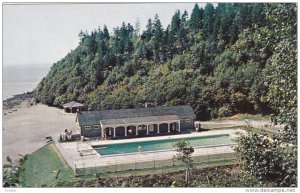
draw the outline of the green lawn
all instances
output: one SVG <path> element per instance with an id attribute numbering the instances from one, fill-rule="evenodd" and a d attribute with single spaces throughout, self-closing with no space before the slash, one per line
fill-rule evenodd
<path id="1" fill-rule="evenodd" d="M 148 169 L 144 169 L 127 171 L 116 172 L 110 173 L 99 174 L 96 176 L 103 177 L 118 177 L 123 176 L 121 177 L 128 176 L 155 174 L 168 173 L 181 171 L 186 169 L 185 168 L 184 166 L 170 166 L 168 167 L 164 167 Z M 193 165 L 195 169 L 199 169 L 212 167 L 223 166 L 229 166 L 237 164 L 239 162 L 236 160 L 223 160 L 221 161 L 213 161 L 202 163 L 196 163 Z"/>
<path id="2" fill-rule="evenodd" d="M 253 114 L 237 114 L 230 117 L 222 118 L 220 119 L 222 120 L 242 120 L 247 119 L 259 121 L 266 121 L 270 120 L 270 116 L 269 115 Z"/>
<path id="3" fill-rule="evenodd" d="M 58 156 L 53 149 L 52 145 L 48 145 L 27 156 L 27 158 L 23 165 L 22 180 L 22 185 L 32 187 L 40 187 L 47 186 L 45 187 L 53 186 L 57 183 L 70 179 L 69 180 L 73 178 L 73 172 L 70 168 L 63 164 L 62 160 Z"/>
<path id="4" fill-rule="evenodd" d="M 257 134 L 261 134 L 262 132 L 266 133 L 266 135 L 270 137 L 274 135 L 276 135 L 276 133 L 272 133 L 272 132 L 265 130 L 260 129 L 262 128 L 258 128 L 252 127 L 254 128 L 244 129 L 245 130 L 249 132 L 252 132 Z"/>
<path id="5" fill-rule="evenodd" d="M 88 168 L 87 170 L 92 170 L 90 171 L 83 172 L 86 170 L 82 170 L 80 173 L 82 174 L 86 173 L 88 175 L 82 175 L 77 179 L 82 178 L 94 178 L 95 176 L 100 177 L 119 177 L 140 175 L 155 174 L 167 173 L 180 171 L 185 169 L 185 167 L 181 165 L 179 165 L 173 166 L 171 162 L 170 161 L 170 166 L 159 167 L 157 168 L 139 169 L 135 170 L 119 171 L 111 172 L 99 173 L 96 175 L 91 174 L 96 170 L 93 168 Z M 199 163 L 193 163 L 194 167 L 198 169 L 205 168 L 221 166 L 233 165 L 238 163 L 238 160 L 231 158 L 233 159 L 228 159 L 220 160 L 210 161 Z"/>
<path id="6" fill-rule="evenodd" d="M 57 186 L 69 187 L 73 187 L 75 182 L 81 179 L 81 177 L 75 179 L 74 175 L 72 170 L 64 164 L 53 149 L 52 145 L 48 145 L 27 156 L 27 159 L 21 167 L 21 182 L 23 186 L 34 187 L 50 187 Z M 172 172 L 179 171 L 185 168 L 181 166 L 172 166 L 170 167 L 166 167 L 149 169 L 139 170 L 133 170 L 129 171 L 108 173 L 102 174 L 98 174 L 97 177 L 113 177 L 137 175 L 156 174 Z M 236 160 L 221 160 L 217 161 L 198 164 L 195 163 L 195 168 L 202 168 L 220 166 L 231 165 L 236 163 Z M 92 179 L 96 177 L 91 175 L 87 176 L 87 178 Z"/>

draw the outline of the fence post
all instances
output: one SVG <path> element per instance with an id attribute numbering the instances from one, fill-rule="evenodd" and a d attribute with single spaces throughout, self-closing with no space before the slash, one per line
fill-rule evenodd
<path id="1" fill-rule="evenodd" d="M 207 162 L 210 162 L 209 154 L 207 152 Z"/>
<path id="2" fill-rule="evenodd" d="M 75 177 L 77 175 L 76 164 L 75 160 L 74 162 L 74 169 Z"/>
<path id="3" fill-rule="evenodd" d="M 114 158 L 115 162 L 115 171 L 118 172 L 118 167 L 115 156 Z"/>

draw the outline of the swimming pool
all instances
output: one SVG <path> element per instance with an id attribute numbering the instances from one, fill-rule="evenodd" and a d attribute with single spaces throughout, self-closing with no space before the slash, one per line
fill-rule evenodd
<path id="1" fill-rule="evenodd" d="M 178 141 L 183 140 L 181 139 L 168 139 L 166 140 L 157 140 L 138 142 L 123 143 L 106 145 L 101 146 L 97 146 L 97 152 L 101 155 L 126 154 L 124 153 L 134 153 L 138 152 L 138 147 L 140 144 L 143 153 L 144 152 L 151 151 L 164 150 L 171 149 L 175 149 L 174 144 Z M 227 134 L 228 135 L 223 135 L 205 136 L 197 137 L 183 138 L 189 141 L 191 146 L 193 147 L 197 147 L 215 145 L 222 145 L 235 143 L 229 138 L 231 137 Z"/>

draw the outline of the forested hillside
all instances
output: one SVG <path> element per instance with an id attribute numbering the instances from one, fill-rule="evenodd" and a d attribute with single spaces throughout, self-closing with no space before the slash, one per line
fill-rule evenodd
<path id="1" fill-rule="evenodd" d="M 71 100 L 75 100 L 85 103 L 89 109 L 107 109 L 143 107 L 146 102 L 153 105 L 162 106 L 167 106 L 187 104 L 191 105 L 197 115 L 198 119 L 207 119 L 231 115 L 237 113 L 257 113 L 266 114 L 276 111 L 273 105 L 268 102 L 269 85 L 274 81 L 268 83 L 268 74 L 274 70 L 271 64 L 274 59 L 279 31 L 273 31 L 276 19 L 274 14 L 280 5 L 249 3 L 222 3 L 215 7 L 209 3 L 202 9 L 196 4 L 191 14 L 177 10 L 168 26 L 162 26 L 158 14 L 148 21 L 145 31 L 140 32 L 138 23 L 134 25 L 125 22 L 110 33 L 105 26 L 89 33 L 85 32 L 79 32 L 80 43 L 78 47 L 52 66 L 47 76 L 43 79 L 35 90 L 36 98 L 45 104 L 58 106 Z M 295 4 L 284 4 L 293 8 L 287 15 L 287 24 L 294 21 L 296 17 Z M 296 31 L 288 31 L 295 38 Z"/>

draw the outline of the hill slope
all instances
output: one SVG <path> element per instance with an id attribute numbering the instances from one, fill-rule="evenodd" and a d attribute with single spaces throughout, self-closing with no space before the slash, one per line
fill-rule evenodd
<path id="1" fill-rule="evenodd" d="M 35 91 L 37 99 L 43 103 L 50 105 L 60 105 L 71 100 L 75 100 L 85 103 L 89 109 L 108 109 L 142 107 L 146 102 L 153 105 L 163 105 L 168 106 L 186 104 L 191 105 L 198 117 L 202 119 L 206 119 L 231 115 L 235 113 L 259 113 L 266 114 L 272 111 L 265 99 L 269 88 L 264 83 L 266 66 L 274 51 L 274 43 L 268 41 L 266 30 L 271 26 L 265 14 L 268 4 L 221 4 L 214 8 L 210 3 L 203 9 L 196 4 L 190 16 L 185 12 L 176 11 L 170 24 L 164 29 L 157 14 L 153 20 L 149 19 L 146 30 L 139 34 L 139 29 L 124 23 L 110 34 L 106 27 L 94 31 L 89 34 L 80 32 L 80 43 L 78 47 L 67 54 L 65 58 L 55 63 L 48 74 L 40 83 Z"/>

